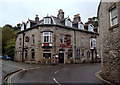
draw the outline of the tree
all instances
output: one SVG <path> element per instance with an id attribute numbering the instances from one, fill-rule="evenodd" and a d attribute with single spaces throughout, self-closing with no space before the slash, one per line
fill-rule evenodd
<path id="1" fill-rule="evenodd" d="M 5 50 L 8 56 L 12 57 L 13 60 L 14 58 L 13 59 L 14 55 L 15 45 L 15 39 L 12 39 L 10 40 L 6 43 Z"/>
<path id="2" fill-rule="evenodd" d="M 10 25 L 5 25 L 2 29 L 2 54 L 5 55 L 7 54 L 9 56 L 14 56 L 14 49 L 13 49 L 15 46 L 15 40 L 17 36 L 17 32 L 19 31 L 14 30 L 12 26 Z"/>
<path id="3" fill-rule="evenodd" d="M 88 18 L 88 22 L 86 22 L 86 24 L 90 22 L 91 24 L 92 22 L 93 26 L 98 27 L 98 18 L 96 17 L 91 17 L 93 18 Z"/>

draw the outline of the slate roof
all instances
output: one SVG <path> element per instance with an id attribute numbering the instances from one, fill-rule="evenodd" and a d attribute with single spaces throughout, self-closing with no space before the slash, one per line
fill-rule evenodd
<path id="1" fill-rule="evenodd" d="M 36 27 L 41 26 L 55 26 L 62 27 L 67 29 L 71 29 L 74 30 L 88 33 L 91 33 L 96 34 L 94 33 L 99 34 L 95 32 L 91 32 L 89 31 L 76 28 L 74 25 L 72 27 L 66 26 L 65 25 L 65 20 L 67 19 L 71 21 L 72 22 L 70 19 L 71 18 L 67 18 L 69 17 L 62 19 L 57 18 L 59 17 L 51 16 L 47 16 L 51 18 L 53 23 L 51 24 L 44 24 L 44 20 L 43 19 L 38 22 L 36 22 L 32 20 L 30 20 L 31 23 L 35 23 L 34 26 L 33 26 L 30 28 L 24 30 L 18 33 L 19 34 L 26 31 L 33 29 Z M 81 23 L 83 24 L 82 21 Z M 73 22 L 72 24 L 74 24 Z"/>

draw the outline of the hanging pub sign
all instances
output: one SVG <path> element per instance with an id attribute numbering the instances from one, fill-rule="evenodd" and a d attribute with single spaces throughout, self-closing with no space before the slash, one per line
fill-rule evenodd
<path id="1" fill-rule="evenodd" d="M 66 35 L 65 38 L 66 43 L 66 47 L 71 47 L 71 35 Z"/>
<path id="2" fill-rule="evenodd" d="M 29 42 L 30 39 L 29 36 L 26 36 L 25 38 L 25 42 Z"/>

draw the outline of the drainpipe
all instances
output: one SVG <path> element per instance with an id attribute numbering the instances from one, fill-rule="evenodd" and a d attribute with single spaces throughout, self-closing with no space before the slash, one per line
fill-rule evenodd
<path id="1" fill-rule="evenodd" d="M 22 62 L 24 62 L 24 41 L 25 33 L 23 31 L 23 41 L 22 52 Z"/>
<path id="2" fill-rule="evenodd" d="M 74 56 L 75 60 L 74 62 L 76 63 L 76 33 L 74 29 L 74 46 L 75 44 L 74 48 L 75 52 L 74 51 L 75 54 L 75 58 Z"/>

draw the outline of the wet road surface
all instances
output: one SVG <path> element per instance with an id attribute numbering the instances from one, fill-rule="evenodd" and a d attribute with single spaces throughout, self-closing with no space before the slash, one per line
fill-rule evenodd
<path id="1" fill-rule="evenodd" d="M 60 85 L 60 83 L 104 83 L 95 76 L 95 72 L 99 71 L 100 69 L 101 71 L 101 65 L 99 64 L 73 64 L 69 65 L 54 65 L 42 67 L 36 68 L 32 68 L 28 70 L 22 72 L 12 77 L 12 83 L 56 83 Z"/>

